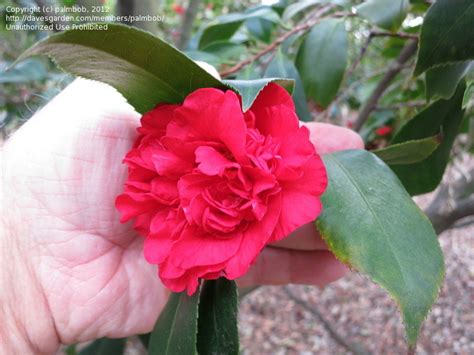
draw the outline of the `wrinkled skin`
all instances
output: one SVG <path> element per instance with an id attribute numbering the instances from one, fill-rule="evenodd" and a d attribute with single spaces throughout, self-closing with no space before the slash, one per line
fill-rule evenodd
<path id="1" fill-rule="evenodd" d="M 127 168 L 120 162 L 135 140 L 139 116 L 116 91 L 102 84 L 83 80 L 77 80 L 24 125 L 4 146 L 1 163 L 3 172 L 1 247 L 0 271 L 2 323 L 0 327 L 0 353 L 54 352 L 60 343 L 74 343 L 104 336 L 120 337 L 149 331 L 167 300 L 168 292 L 159 281 L 155 266 L 148 264 L 142 256 L 143 240 L 134 233 L 130 224 L 119 224 L 119 213 L 114 209 L 114 199 L 122 190 Z M 241 287 L 268 284 L 303 283 L 322 287 L 344 275 L 347 269 L 337 262 L 310 224 L 302 227 L 277 245 L 266 248 L 248 274 L 238 281 Z M 322 154 L 343 149 L 362 149 L 363 144 L 359 136 L 348 130 L 329 125 L 308 124 L 318 152 Z"/>

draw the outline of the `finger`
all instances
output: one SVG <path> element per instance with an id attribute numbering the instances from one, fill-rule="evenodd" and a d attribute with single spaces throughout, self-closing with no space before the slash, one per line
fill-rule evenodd
<path id="1" fill-rule="evenodd" d="M 328 250 L 326 243 L 322 239 L 315 226 L 313 222 L 311 222 L 300 227 L 284 239 L 272 244 L 272 246 L 297 250 Z"/>
<path id="2" fill-rule="evenodd" d="M 348 269 L 335 258 L 333 254 L 328 251 L 298 251 L 274 248 L 266 248 L 260 255 L 255 263 L 246 275 L 237 280 L 239 287 L 248 287 L 260 285 L 281 285 L 290 283 L 312 285 L 323 287 L 345 275 Z"/>
<path id="3" fill-rule="evenodd" d="M 355 149 L 364 149 L 364 143 L 362 139 L 355 131 L 342 127 L 336 126 L 331 124 L 314 122 L 305 122 L 304 124 L 310 131 L 310 140 L 315 146 L 318 154 L 326 154 L 342 150 Z"/>

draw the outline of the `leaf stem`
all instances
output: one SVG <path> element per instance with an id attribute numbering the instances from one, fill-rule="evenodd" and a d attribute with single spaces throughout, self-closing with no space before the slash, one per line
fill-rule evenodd
<path id="1" fill-rule="evenodd" d="M 372 112 L 377 106 L 377 104 L 385 91 L 396 76 L 403 68 L 405 63 L 416 53 L 418 45 L 418 40 L 413 39 L 404 47 L 399 56 L 395 61 L 391 63 L 389 69 L 376 87 L 367 101 L 360 111 L 358 116 L 354 123 L 354 130 L 359 131 L 362 126 L 369 117 Z"/>

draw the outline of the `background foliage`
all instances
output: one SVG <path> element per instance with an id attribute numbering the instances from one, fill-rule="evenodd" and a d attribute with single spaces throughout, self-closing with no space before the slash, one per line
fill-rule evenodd
<path id="1" fill-rule="evenodd" d="M 471 158 L 472 148 L 474 30 L 474 4 L 468 0 L 446 1 L 370 0 L 366 1 L 328 0 L 279 1 L 270 3 L 190 0 L 189 2 L 105 1 L 111 12 L 122 14 L 160 14 L 166 17 L 164 22 L 135 24 L 174 44 L 195 60 L 202 60 L 214 65 L 225 79 L 234 79 L 231 85 L 243 93 L 244 105 L 248 105 L 260 88 L 243 85 L 241 80 L 280 77 L 295 79 L 294 100 L 300 120 L 327 122 L 355 129 L 363 136 L 367 147 L 390 166 L 382 175 L 373 177 L 374 188 L 363 189 L 365 177 L 360 175 L 362 165 L 376 166 L 378 159 L 369 153 L 356 167 L 357 156 L 334 156 L 326 161 L 330 175 L 338 185 L 326 203 L 327 210 L 348 208 L 335 191 L 358 192 L 365 203 L 359 207 L 373 212 L 375 220 L 389 220 L 391 212 L 382 208 L 388 203 L 380 197 L 384 192 L 396 195 L 407 207 L 399 217 L 423 236 L 430 232 L 415 218 L 417 209 L 410 210 L 411 199 L 399 192 L 393 171 L 410 194 L 416 195 L 432 191 L 441 183 L 446 167 L 460 159 Z M 410 344 L 415 343 L 419 327 L 437 291 L 442 274 L 439 263 L 429 258 L 421 264 L 416 255 L 402 255 L 397 245 L 386 248 L 392 239 L 397 241 L 397 230 L 383 225 L 375 236 L 382 237 L 379 250 L 374 242 L 367 254 L 372 258 L 359 260 L 352 255 L 346 240 L 338 240 L 343 231 L 331 229 L 331 216 L 323 214 L 319 226 L 332 249 L 342 260 L 346 259 L 357 269 L 367 273 L 399 300 L 405 318 Z M 70 81 L 71 77 L 55 70 L 45 59 L 30 58 L 7 72 L 1 72 L 0 121 L 3 136 L 7 136 L 27 117 Z M 175 71 L 177 78 L 139 62 L 140 57 L 111 48 L 93 47 L 100 40 L 71 35 L 60 37 L 36 47 L 27 54 L 44 53 L 56 56 L 54 44 L 80 41 L 88 51 L 102 50 L 114 58 L 104 57 L 104 64 L 123 56 L 146 71 L 134 73 L 136 78 L 143 78 L 143 84 L 134 89 L 117 78 L 98 78 L 117 87 L 139 111 L 145 111 L 155 100 L 180 101 L 188 88 L 153 93 L 156 98 L 136 93 L 149 83 L 148 71 L 162 82 L 180 82 L 180 71 Z M 474 214 L 471 168 L 464 173 L 469 177 L 461 186 L 462 194 L 443 194 L 443 185 L 439 190 L 437 202 L 426 210 L 438 233 Z M 47 35 L 40 32 L 8 31 L 4 28 L 3 33 L 1 66 L 6 67 L 26 48 Z M 425 288 L 426 293 L 412 299 L 404 294 L 410 286 L 415 294 L 419 284 L 434 278 L 434 289 Z M 75 74 L 88 77 L 87 69 L 75 67 L 74 60 L 56 59 L 62 67 Z M 215 84 L 196 69 L 197 77 L 196 87 Z M 368 234 L 363 225 L 344 225 L 363 237 Z M 158 44 L 156 56 L 166 60 L 167 45 Z M 437 254 L 436 246 L 429 247 L 421 236 L 414 243 Z M 382 259 L 394 262 L 374 267 L 375 257 L 388 252 Z M 77 4 L 93 5 L 95 1 L 62 1 L 66 5 Z M 419 279 L 409 277 L 416 268 L 427 277 Z M 395 181 L 388 191 L 376 181 Z M 138 37 L 144 49 L 154 40 Z M 27 1 L 8 4 L 34 5 L 41 2 Z M 400 266 L 400 258 L 407 269 L 390 272 Z M 107 339 L 92 349 L 107 347 Z M 117 42 L 130 40 L 117 35 Z M 441 205 L 448 202 L 451 208 L 445 208 Z M 430 301 L 417 304 L 422 298 Z M 337 180 L 347 174 L 347 179 Z"/>

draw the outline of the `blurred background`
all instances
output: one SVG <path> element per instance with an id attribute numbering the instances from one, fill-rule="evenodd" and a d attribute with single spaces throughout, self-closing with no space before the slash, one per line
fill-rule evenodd
<path id="1" fill-rule="evenodd" d="M 74 79 L 60 71 L 47 58 L 33 58 L 22 62 L 9 71 L 4 71 L 24 50 L 51 33 L 47 31 L 8 30 L 7 6 L 24 7 L 47 6 L 104 6 L 102 14 L 133 15 L 156 15 L 162 17 L 161 21 L 125 23 L 152 32 L 183 50 L 192 58 L 210 63 L 225 77 L 246 79 L 270 76 L 290 77 L 296 80 L 294 99 L 301 120 L 328 122 L 359 130 L 369 149 L 384 147 L 399 127 L 426 104 L 424 78 L 411 76 L 415 57 L 409 57 L 400 63 L 400 56 L 408 40 L 415 40 L 430 1 L 411 1 L 411 7 L 399 21 L 398 31 L 387 32 L 382 22 L 355 16 L 353 9 L 362 2 L 345 0 L 321 1 L 312 0 L 296 1 L 166 0 L 26 0 L 22 1 L 0 0 L 0 145 L 30 117 Z M 403 325 L 395 304 L 385 292 L 360 275 L 353 273 L 322 290 L 308 286 L 261 287 L 242 297 L 239 322 L 243 354 L 402 354 L 406 352 Z M 472 139 L 473 104 L 470 100 L 461 131 L 454 144 L 448 168 L 441 185 L 435 192 L 416 197 L 416 201 L 427 213 L 439 234 L 447 269 L 446 280 L 438 300 L 424 325 L 418 348 L 419 354 L 474 354 L 474 202 L 472 198 L 474 174 Z M 344 18 L 349 40 L 347 46 L 348 65 L 338 89 L 329 102 L 307 98 L 295 61 L 302 36 L 286 34 L 323 13 L 324 6 L 336 6 Z M 368 114 L 361 118 L 361 113 L 394 62 L 401 65 Z M 131 339 L 127 352 L 134 355 L 141 352 L 140 343 Z M 472 75 L 472 70 L 466 69 L 466 75 Z"/>

